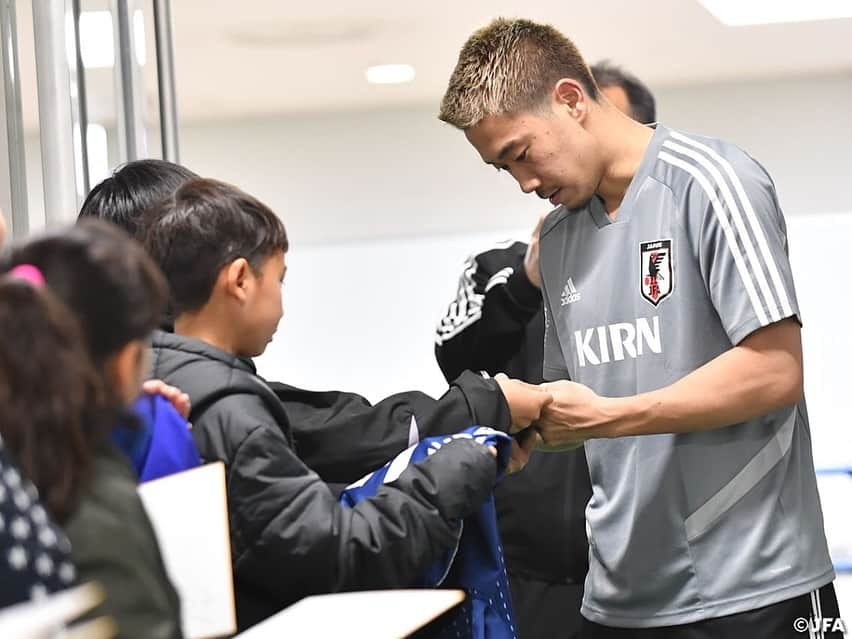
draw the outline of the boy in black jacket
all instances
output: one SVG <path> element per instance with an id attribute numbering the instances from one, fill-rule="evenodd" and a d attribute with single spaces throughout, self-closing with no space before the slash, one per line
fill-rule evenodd
<path id="1" fill-rule="evenodd" d="M 476 422 L 507 430 L 510 418 L 504 407 L 503 394 L 518 396 L 513 405 L 524 395 L 522 385 L 501 375 L 490 381 L 468 371 L 461 370 L 452 378 L 449 390 L 438 400 L 415 390 L 396 394 L 373 405 L 363 396 L 342 391 L 312 391 L 277 382 L 268 382 L 288 417 L 292 434 L 299 443 L 299 457 L 325 481 L 340 485 L 351 483 L 420 439 L 457 432 Z M 144 242 L 142 219 L 145 213 L 173 195 L 180 186 L 200 176 L 183 166 L 158 159 L 146 159 L 126 163 L 92 189 L 81 207 L 79 218 L 96 217 L 117 225 Z"/>
<path id="2" fill-rule="evenodd" d="M 422 463 L 410 467 L 373 497 L 350 509 L 342 508 L 325 482 L 302 459 L 302 449 L 322 459 L 321 449 L 340 451 L 340 458 L 358 459 L 346 472 L 368 466 L 369 444 L 354 435 L 332 446 L 328 441 L 312 442 L 310 433 L 296 433 L 278 398 L 257 374 L 250 358 L 263 353 L 283 314 L 280 285 L 286 271 L 287 236 L 280 220 L 263 204 L 235 188 L 213 180 L 189 180 L 151 214 L 146 227 L 146 248 L 163 270 L 171 287 L 175 334 L 157 333 L 154 342 L 154 375 L 187 391 L 193 403 L 193 435 L 205 461 L 223 460 L 227 467 L 229 509 L 239 626 L 243 629 L 306 595 L 349 589 L 407 586 L 453 543 L 461 519 L 476 510 L 495 484 L 494 452 L 471 440 L 450 443 Z M 536 389 L 503 378 L 509 401 L 503 399 L 495 380 L 476 380 L 481 386 L 466 397 L 482 396 L 474 421 L 506 430 L 524 428 L 537 418 L 550 397 Z M 522 466 L 534 437 L 528 437 L 524 448 L 516 447 L 516 461 Z M 378 424 L 391 436 L 395 426 Z M 334 473 L 334 463 L 327 463 L 327 473 Z"/>

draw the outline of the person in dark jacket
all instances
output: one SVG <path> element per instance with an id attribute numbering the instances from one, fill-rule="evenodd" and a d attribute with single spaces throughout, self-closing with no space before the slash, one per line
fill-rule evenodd
<path id="1" fill-rule="evenodd" d="M 307 595 L 353 589 L 399 587 L 413 584 L 417 576 L 455 543 L 461 519 L 475 511 L 494 487 L 496 467 L 493 451 L 472 440 L 453 441 L 423 462 L 409 467 L 372 497 L 350 509 L 340 506 L 332 489 L 300 458 L 303 447 L 316 459 L 326 459 L 326 474 L 335 473 L 329 450 L 336 450 L 343 463 L 350 459 L 345 475 L 373 469 L 368 442 L 358 436 L 361 429 L 337 430 L 338 440 L 311 444 L 311 434 L 292 427 L 294 423 L 269 385 L 258 375 L 250 358 L 263 353 L 282 316 L 281 285 L 286 269 L 287 236 L 283 224 L 265 205 L 234 187 L 212 180 L 191 180 L 153 211 L 146 222 L 146 248 L 168 278 L 175 317 L 174 333 L 157 332 L 153 344 L 153 373 L 187 392 L 192 400 L 193 435 L 205 461 L 222 460 L 226 466 L 238 624 L 243 629 Z M 508 379 L 486 380 L 471 374 L 448 392 L 477 403 L 475 414 L 466 416 L 464 427 L 476 422 L 506 431 L 530 426 L 549 399 L 533 388 Z M 522 465 L 532 440 L 516 448 L 517 460 Z M 391 422 L 383 427 L 388 435 L 396 428 Z M 374 457 L 385 463 L 387 450 Z M 406 441 L 410 434 L 407 426 L 400 431 Z"/>
<path id="2" fill-rule="evenodd" d="M 588 545 L 585 529 L 585 508 L 591 496 L 591 485 L 583 449 L 558 453 L 535 451 L 523 473 L 506 478 L 494 493 L 520 639 L 555 636 L 576 638 L 581 623 L 580 606 L 588 563 Z M 467 258 L 459 281 L 458 291 L 437 328 L 435 351 L 437 361 L 447 381 L 469 368 L 494 375 L 500 372 L 536 385 L 543 381 L 544 321 L 538 258 L 538 235 L 545 216 L 540 218 L 529 243 L 505 242 Z M 646 124 L 656 119 L 654 96 L 638 78 L 607 61 L 592 65 L 591 71 L 604 96 L 630 117 Z"/>
<path id="3" fill-rule="evenodd" d="M 147 339 L 163 312 L 168 292 L 163 278 L 141 247 L 121 231 L 102 222 L 89 221 L 67 230 L 47 234 L 15 247 L 3 257 L 0 272 L 0 433 L 21 469 L 38 489 L 48 514 L 63 527 L 71 543 L 71 555 L 80 583 L 99 582 L 106 599 L 91 615 L 112 617 L 121 637 L 181 638 L 180 601 L 168 577 L 151 523 L 136 492 L 137 479 L 126 457 L 109 441 L 114 424 L 131 419 L 130 408 L 141 387 L 147 359 Z M 41 569 L 69 570 L 41 560 Z"/>

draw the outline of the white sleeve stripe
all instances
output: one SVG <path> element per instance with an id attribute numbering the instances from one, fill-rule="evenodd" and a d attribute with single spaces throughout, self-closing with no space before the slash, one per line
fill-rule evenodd
<path id="1" fill-rule="evenodd" d="M 744 209 L 764 260 L 767 266 L 782 308 L 784 316 L 791 316 L 793 311 L 785 285 L 781 277 L 775 260 L 769 248 L 764 231 L 759 223 L 751 202 L 746 193 L 741 181 L 728 161 L 711 148 L 676 132 L 672 132 L 672 137 L 704 151 L 721 165 L 731 181 Z"/>
<path id="2" fill-rule="evenodd" d="M 725 235 L 739 273 L 756 314 L 762 326 L 769 324 L 765 311 L 756 291 L 749 272 L 741 254 L 733 230 L 723 212 L 722 206 L 714 190 L 704 175 L 700 172 L 698 168 L 664 151 L 660 151 L 658 158 L 691 174 L 707 194 L 711 202 L 715 214 Z"/>
<path id="3" fill-rule="evenodd" d="M 505 277 L 501 277 L 499 278 L 490 280 L 485 290 L 486 293 L 496 286 L 501 285 L 505 285 L 509 279 Z"/>
<path id="4" fill-rule="evenodd" d="M 728 185 L 719 171 L 706 157 L 696 151 L 667 140 L 662 146 L 683 155 L 691 158 L 705 169 L 715 181 L 726 205 L 738 233 L 753 273 L 756 277 L 760 290 L 765 301 L 765 308 L 769 309 L 772 321 L 779 321 L 781 317 L 777 310 L 777 304 L 773 296 L 763 268 L 757 255 L 740 211 Z"/>
<path id="5" fill-rule="evenodd" d="M 475 285 L 474 276 L 477 270 L 477 263 L 473 255 L 465 263 L 465 267 L 459 282 L 457 297 L 449 306 L 446 315 L 439 321 L 436 333 L 436 343 L 439 345 L 455 336 L 463 330 L 480 319 L 484 295 L 475 292 Z"/>
<path id="6" fill-rule="evenodd" d="M 437 345 L 441 345 L 446 341 L 450 340 L 481 319 L 484 294 L 473 293 L 473 281 L 471 275 L 469 284 L 460 287 L 458 299 L 451 304 L 447 314 L 439 323 L 435 340 Z M 486 293 L 495 286 L 505 284 L 509 277 L 515 270 L 511 267 L 507 267 L 490 278 L 485 288 Z M 467 309 L 464 314 L 460 313 L 461 308 Z M 468 270 L 464 272 L 466 278 Z"/>
<path id="7" fill-rule="evenodd" d="M 507 240 L 498 242 L 476 255 L 472 255 L 465 261 L 463 273 L 459 281 L 458 290 L 456 298 L 448 307 L 446 314 L 440 320 L 437 327 L 435 341 L 438 346 L 456 336 L 481 318 L 484 295 L 495 286 L 505 284 L 514 271 L 514 267 L 505 267 L 492 275 L 486 284 L 483 293 L 477 293 L 475 289 L 476 285 L 474 278 L 478 268 L 477 257 L 493 250 L 504 250 L 512 246 L 517 240 Z"/>
<path id="8" fill-rule="evenodd" d="M 445 342 L 455 337 L 473 324 L 480 320 L 482 315 L 481 310 L 478 310 L 471 314 L 451 325 L 445 325 L 444 323 L 440 326 L 436 335 L 436 344 L 441 345 Z"/>
<path id="9" fill-rule="evenodd" d="M 483 292 L 487 293 L 493 288 L 498 285 L 505 284 L 510 276 L 514 273 L 514 267 L 505 267 L 493 275 L 488 281 Z"/>

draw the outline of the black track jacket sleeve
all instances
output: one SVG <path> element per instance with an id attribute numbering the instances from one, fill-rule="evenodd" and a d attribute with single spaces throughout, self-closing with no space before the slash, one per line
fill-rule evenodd
<path id="1" fill-rule="evenodd" d="M 506 362 L 521 350 L 527 326 L 542 306 L 541 292 L 529 280 L 524 269 L 524 258 L 528 244 L 516 242 L 508 246 L 502 246 L 488 250 L 468 258 L 459 281 L 457 295 L 438 324 L 436 335 L 435 353 L 439 366 L 447 379 L 453 379 L 466 369 L 486 371 L 491 374 L 500 373 Z"/>

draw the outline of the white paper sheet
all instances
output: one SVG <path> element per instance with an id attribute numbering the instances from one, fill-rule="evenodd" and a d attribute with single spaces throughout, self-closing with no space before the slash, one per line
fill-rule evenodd
<path id="1" fill-rule="evenodd" d="M 138 490 L 155 530 L 168 573 L 180 596 L 184 635 L 189 639 L 203 639 L 233 634 L 236 628 L 224 464 L 217 462 L 141 484 Z"/>
<path id="2" fill-rule="evenodd" d="M 409 635 L 463 601 L 466 595 L 460 590 L 440 590 L 410 589 L 344 593 L 307 597 L 263 622 L 238 635 L 233 639 L 279 639 L 283 637 L 310 637 L 314 639 L 344 638 L 349 639 L 399 639 Z"/>

